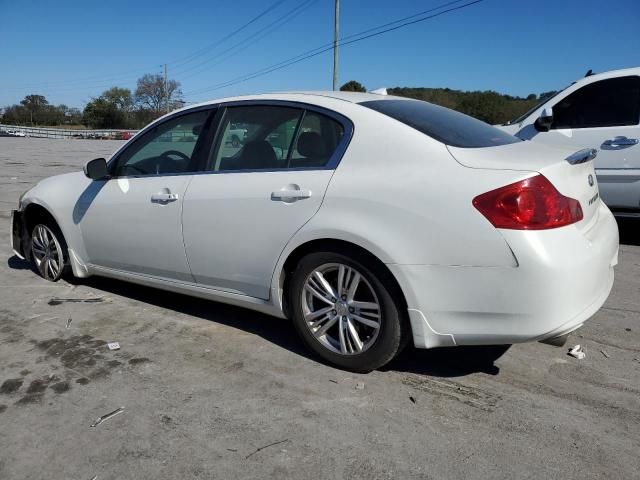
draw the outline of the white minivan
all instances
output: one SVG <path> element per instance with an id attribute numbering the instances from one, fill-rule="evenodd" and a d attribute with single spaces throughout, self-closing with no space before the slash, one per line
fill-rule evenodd
<path id="1" fill-rule="evenodd" d="M 579 148 L 590 148 L 598 150 L 595 165 L 600 195 L 615 215 L 640 217 L 640 67 L 597 74 L 590 73 L 513 121 L 497 127 L 522 139 L 549 145 L 567 145 Z"/>

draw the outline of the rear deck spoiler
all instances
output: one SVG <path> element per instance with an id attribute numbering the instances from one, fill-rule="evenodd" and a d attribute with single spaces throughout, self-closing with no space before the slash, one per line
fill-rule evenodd
<path id="1" fill-rule="evenodd" d="M 565 159 L 570 165 L 581 164 L 587 162 L 594 159 L 597 155 L 598 151 L 592 148 L 587 148 L 578 151 L 572 154 Z"/>

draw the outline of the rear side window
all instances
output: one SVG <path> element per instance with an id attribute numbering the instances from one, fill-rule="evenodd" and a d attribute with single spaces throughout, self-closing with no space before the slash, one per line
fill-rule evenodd
<path id="1" fill-rule="evenodd" d="M 341 124 L 326 116 L 312 111 L 306 111 L 300 127 L 293 151 L 288 164 L 289 168 L 324 167 L 331 158 L 344 134 L 344 129 Z"/>
<path id="2" fill-rule="evenodd" d="M 628 76 L 599 81 L 585 86 L 572 93 L 557 103 L 553 108 L 553 118 L 552 129 L 573 128 L 587 128 L 637 125 L 640 120 L 640 76 Z"/>
<path id="3" fill-rule="evenodd" d="M 304 168 L 325 168 L 332 157 L 344 135 L 344 128 L 340 123 L 325 115 L 312 111 L 294 107 L 266 105 L 229 106 L 222 120 L 215 148 L 212 152 L 208 169 L 212 171 L 233 171 L 278 170 Z"/>
<path id="4" fill-rule="evenodd" d="M 461 113 L 423 101 L 413 100 L 387 99 L 362 102 L 361 105 L 384 114 L 401 122 L 449 146 L 465 148 L 476 148 L 497 146 L 515 143 L 521 141 L 517 138 L 481 121 Z"/>

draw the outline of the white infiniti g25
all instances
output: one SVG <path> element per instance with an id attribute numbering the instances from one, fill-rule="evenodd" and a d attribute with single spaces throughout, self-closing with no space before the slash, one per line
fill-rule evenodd
<path id="1" fill-rule="evenodd" d="M 115 153 L 108 162 L 98 158 L 85 164 L 84 171 L 47 178 L 23 194 L 12 217 L 13 250 L 21 257 L 30 259 L 43 277 L 55 282 L 69 269 L 76 277 L 101 275 L 242 306 L 280 317 L 290 317 L 305 344 L 328 363 L 354 371 L 368 371 L 388 363 L 410 340 L 419 348 L 533 341 L 560 344 L 600 308 L 611 290 L 618 253 L 618 232 L 614 218 L 599 196 L 593 165 L 596 150 L 570 151 L 528 143 L 468 116 L 424 102 L 388 96 L 340 92 L 313 92 L 247 96 L 213 101 L 173 112 L 150 124 Z M 241 145 L 230 138 L 239 124 L 247 132 Z"/>

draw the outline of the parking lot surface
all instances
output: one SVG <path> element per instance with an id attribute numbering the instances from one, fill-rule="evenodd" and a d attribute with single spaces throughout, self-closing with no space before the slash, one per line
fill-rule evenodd
<path id="1" fill-rule="evenodd" d="M 9 218 L 22 192 L 44 177 L 80 169 L 85 161 L 112 153 L 122 142 L 18 138 L 0 138 L 0 236 L 2 261 L 0 287 L 0 479 L 53 479 L 302 478 L 325 479 L 560 478 L 565 479 L 640 478 L 640 222 L 621 223 L 622 244 L 613 292 L 605 305 L 583 328 L 571 335 L 567 347 L 580 343 L 587 354 L 583 361 L 567 356 L 567 349 L 539 344 L 423 351 L 410 348 L 384 370 L 358 376 L 320 364 L 306 351 L 288 322 L 242 309 L 111 280 L 95 278 L 52 284 L 38 277 L 9 248 Z M 123 412 L 91 428 L 97 418 L 124 406 Z M 119 342 L 120 350 L 109 351 L 106 342 Z"/>

